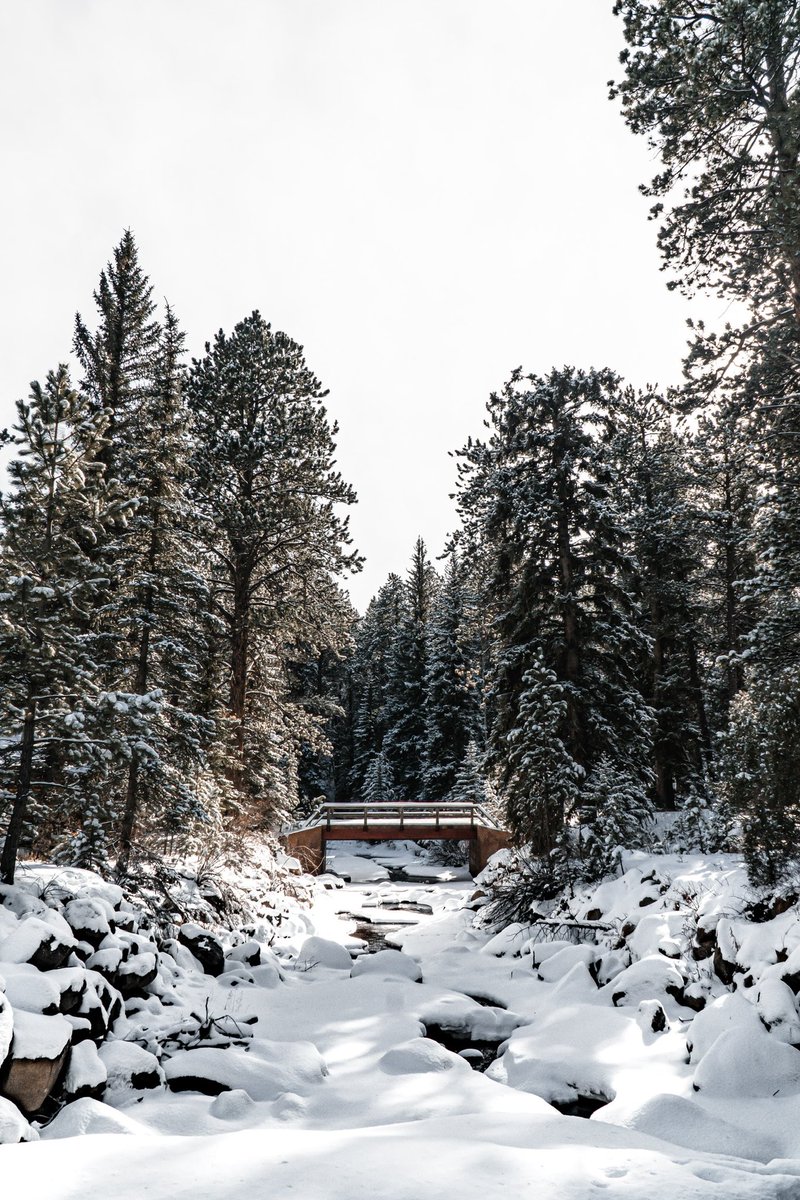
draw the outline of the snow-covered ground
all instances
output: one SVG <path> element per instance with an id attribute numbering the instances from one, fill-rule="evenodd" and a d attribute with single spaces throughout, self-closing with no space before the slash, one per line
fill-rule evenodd
<path id="1" fill-rule="evenodd" d="M 353 844 L 339 848 L 330 865 L 353 881 L 320 880 L 311 910 L 284 921 L 286 935 L 261 948 L 260 965 L 251 965 L 253 942 L 230 946 L 225 971 L 211 978 L 176 946 L 145 989 L 151 1000 L 131 999 L 98 1054 L 108 1082 L 101 1101 L 85 1096 L 66 1105 L 33 1143 L 0 1146 L 0 1174 L 6 1194 L 33 1200 L 77 1200 L 91 1193 L 106 1200 L 230 1200 L 253 1196 L 306 1200 L 423 1200 L 430 1195 L 461 1200 L 528 1195 L 539 1200 L 800 1198 L 800 1029 L 794 992 L 784 980 L 800 970 L 800 921 L 796 907 L 758 925 L 741 918 L 746 885 L 736 859 L 628 857 L 626 874 L 570 901 L 569 917 L 605 927 L 601 944 L 543 939 L 537 929 L 515 925 L 496 935 L 476 925 L 475 885 L 463 870 L 423 865 L 408 844 L 391 848 Z M 25 970 L 25 920 L 0 923 L 0 955 L 17 945 L 17 969 L 0 968 L 10 1000 L 35 1010 L 43 979 L 58 972 Z M 169 1033 L 190 1010 L 218 1020 L 208 1044 L 164 1052 Z M 734 968 L 735 991 L 721 981 L 712 956 L 696 958 L 690 949 L 714 929 L 720 972 Z M 389 947 L 367 957 L 358 937 L 370 925 L 384 930 Z M 75 1071 L 91 1078 L 94 1043 L 83 1042 Z M 392 883 L 386 867 L 410 864 L 418 880 Z M 553 1106 L 591 1110 L 592 1118 L 564 1115 Z M 156 1086 L 134 1087 L 149 1064 Z M 469 1065 L 495 1057 L 485 1072 Z"/>

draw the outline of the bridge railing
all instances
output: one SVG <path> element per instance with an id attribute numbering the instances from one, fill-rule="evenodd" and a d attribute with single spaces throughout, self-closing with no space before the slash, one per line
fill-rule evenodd
<path id="1" fill-rule="evenodd" d="M 465 825 L 471 828 L 477 825 L 492 828 L 501 828 L 494 819 L 480 804 L 443 802 L 427 804 L 420 802 L 394 803 L 377 802 L 373 803 L 323 803 L 305 822 L 293 828 L 305 829 L 323 825 L 329 828 L 333 825 L 352 825 L 354 830 L 359 827 L 368 828 L 372 825 L 396 825 L 400 830 L 407 824 L 411 825 L 430 824 L 432 829 L 437 829 L 444 825 Z"/>

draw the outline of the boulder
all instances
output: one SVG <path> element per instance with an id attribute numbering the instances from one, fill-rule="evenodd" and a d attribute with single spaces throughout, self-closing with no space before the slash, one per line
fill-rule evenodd
<path id="1" fill-rule="evenodd" d="M 217 938 L 208 931 L 194 924 L 189 923 L 180 927 L 178 934 L 178 941 L 186 947 L 200 964 L 206 974 L 216 977 L 223 973 L 225 962 L 223 947 Z"/>
<path id="2" fill-rule="evenodd" d="M 297 958 L 295 966 L 298 971 L 306 971 L 318 966 L 334 969 L 350 971 L 353 965 L 353 961 L 347 950 L 338 942 L 317 936 L 311 936 L 304 941 Z"/>
<path id="3" fill-rule="evenodd" d="M 5 1097 L 11 1100 L 27 1115 L 33 1115 L 41 1108 L 53 1090 L 66 1063 L 72 1036 L 72 1027 L 65 1017 L 58 1015 L 47 1016 L 18 1010 L 14 1014 L 14 1032 L 10 1054 L 3 1069 L 0 1090 Z"/>
<path id="4" fill-rule="evenodd" d="M 156 1056 L 134 1042 L 115 1039 L 106 1042 L 99 1048 L 99 1059 L 107 1074 L 107 1087 L 109 1091 L 141 1090 L 161 1087 L 164 1082 L 164 1073 Z"/>
<path id="5" fill-rule="evenodd" d="M 243 1090 L 255 1101 L 273 1101 L 287 1092 L 301 1094 L 322 1081 L 327 1072 L 327 1067 L 315 1046 L 308 1042 L 273 1042 L 259 1038 L 247 1052 L 237 1047 L 220 1048 L 200 1047 L 177 1052 L 163 1064 L 168 1085 L 172 1091 L 196 1091 L 209 1095 L 218 1095 L 225 1091 Z"/>
<path id="6" fill-rule="evenodd" d="M 100 1099 L 105 1089 L 107 1078 L 107 1069 L 100 1057 L 95 1043 L 87 1039 L 73 1045 L 63 1084 L 64 1097 L 69 1101 L 86 1097 Z"/>
<path id="7" fill-rule="evenodd" d="M 421 1037 L 406 1042 L 394 1047 L 386 1052 L 379 1061 L 379 1067 L 389 1075 L 431 1073 L 462 1069 L 471 1070 L 470 1065 L 463 1057 L 450 1051 L 432 1039 Z"/>
<path id="8" fill-rule="evenodd" d="M 31 916 L 19 922 L 16 928 L 0 942 L 0 961 L 14 963 L 30 963 L 39 969 L 45 971 L 63 966 L 77 943 L 71 933 L 55 929 L 52 925 L 37 917 Z"/>
<path id="9" fill-rule="evenodd" d="M 262 961 L 261 948 L 260 944 L 256 941 L 248 941 L 229 950 L 226 956 L 226 961 L 240 963 L 249 967 L 255 967 L 260 966 Z"/>
<path id="10" fill-rule="evenodd" d="M 376 974 L 386 978 L 404 978 L 414 982 L 422 982 L 422 973 L 418 962 L 409 955 L 395 949 L 385 949 L 372 954 L 364 955 L 353 963 L 351 973 L 353 978 L 367 974 Z"/>
<path id="11" fill-rule="evenodd" d="M 106 905 L 97 899 L 90 898 L 72 899 L 67 903 L 64 910 L 64 917 L 78 940 L 88 943 L 96 948 L 107 934 L 112 933 L 112 924 L 109 919 Z"/>
<path id="12" fill-rule="evenodd" d="M 42 1139 L 51 1140 L 74 1137 L 85 1134 L 131 1134 L 139 1136 L 155 1136 L 152 1130 L 125 1113 L 90 1097 L 84 1097 L 68 1103 L 42 1131 Z"/>
<path id="13" fill-rule="evenodd" d="M 702 1058 L 694 1074 L 693 1089 L 708 1095 L 731 1099 L 742 1097 L 769 1098 L 777 1096 L 792 1096 L 800 1093 L 800 1052 L 771 1036 L 760 1024 L 754 1026 L 736 1025 L 721 1034 Z"/>
<path id="14" fill-rule="evenodd" d="M 60 1011 L 61 992 L 56 983 L 52 981 L 50 972 L 42 972 L 29 963 L 19 964 L 3 963 L 2 972 L 5 982 L 6 997 L 14 1009 L 35 1013 L 51 1015 Z"/>

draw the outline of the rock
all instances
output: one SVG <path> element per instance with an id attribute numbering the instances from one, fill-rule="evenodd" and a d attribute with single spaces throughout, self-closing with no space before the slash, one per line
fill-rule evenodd
<path id="1" fill-rule="evenodd" d="M 178 930 L 178 941 L 189 950 L 201 965 L 205 974 L 217 977 L 223 973 L 225 962 L 223 947 L 217 938 L 208 931 L 194 924 L 185 924 Z"/>
<path id="2" fill-rule="evenodd" d="M 51 977 L 52 973 L 43 973 L 29 963 L 19 964 L 3 963 L 2 970 L 6 986 L 6 997 L 14 1009 L 40 1014 L 51 1015 L 60 1011 L 61 991 Z"/>
<path id="3" fill-rule="evenodd" d="M 586 920 L 594 922 L 602 920 L 603 913 L 601 909 L 597 908 L 592 908 L 586 912 Z"/>
<path id="4" fill-rule="evenodd" d="M 409 955 L 395 949 L 385 949 L 372 954 L 364 955 L 352 965 L 351 975 L 355 978 L 367 974 L 377 974 L 387 978 L 404 978 L 414 982 L 422 982 L 422 973 L 418 962 Z"/>
<path id="5" fill-rule="evenodd" d="M 226 957 L 227 961 L 238 962 L 250 967 L 256 967 L 261 965 L 262 960 L 260 944 L 256 941 L 248 941 L 228 951 Z"/>
<path id="6" fill-rule="evenodd" d="M 719 946 L 715 946 L 713 953 L 713 965 L 714 971 L 718 977 L 726 986 L 730 986 L 733 982 L 736 973 L 741 972 L 742 968 L 738 964 L 725 960 Z"/>
<path id="7" fill-rule="evenodd" d="M 800 1052 L 771 1036 L 760 1025 L 748 1028 L 737 1025 L 721 1034 L 700 1061 L 693 1079 L 693 1088 L 708 1095 L 726 1098 L 749 1097 L 766 1098 L 797 1095 L 800 1091 Z"/>
<path id="8" fill-rule="evenodd" d="M 131 956 L 120 964 L 112 981 L 123 997 L 142 992 L 148 985 L 154 981 L 158 973 L 158 965 L 156 956 L 151 953 L 144 953 Z"/>
<path id="9" fill-rule="evenodd" d="M 35 1141 L 39 1136 L 38 1132 L 31 1126 L 17 1107 L 12 1101 L 6 1098 L 0 1097 L 0 1145 L 4 1145 Z"/>
<path id="10" fill-rule="evenodd" d="M 42 971 L 46 971 L 63 966 L 76 944 L 74 937 L 69 933 L 60 932 L 38 917 L 28 917 L 20 922 L 16 928 L 0 943 L 0 961 L 15 963 L 30 963 Z"/>
<path id="11" fill-rule="evenodd" d="M 255 1101 L 273 1101 L 288 1091 L 299 1094 L 320 1083 L 327 1073 L 327 1067 L 315 1046 L 309 1042 L 273 1042 L 259 1038 L 248 1052 L 232 1046 L 225 1048 L 199 1047 L 177 1052 L 163 1064 L 169 1089 L 173 1091 L 196 1091 L 209 1095 L 217 1095 L 226 1091 L 243 1090 Z"/>
<path id="12" fill-rule="evenodd" d="M 448 1050 L 437 1042 L 427 1038 L 416 1038 L 392 1048 L 383 1055 L 379 1061 L 379 1065 L 384 1072 L 395 1075 L 440 1072 L 456 1069 L 471 1069 L 468 1062 L 458 1054 Z"/>
<path id="13" fill-rule="evenodd" d="M 14 1032 L 10 1054 L 3 1069 L 0 1090 L 6 1098 L 11 1099 L 28 1117 L 38 1111 L 54 1089 L 68 1056 L 72 1033 L 71 1024 L 61 1015 L 46 1016 L 18 1010 L 14 1014 Z"/>
<path id="14" fill-rule="evenodd" d="M 107 1086 L 110 1091 L 139 1090 L 157 1088 L 163 1085 L 166 1078 L 156 1056 L 135 1043 L 116 1039 L 105 1042 L 99 1049 L 99 1058 L 107 1073 Z"/>
<path id="15" fill-rule="evenodd" d="M 134 1134 L 140 1136 L 155 1136 L 153 1131 L 126 1114 L 104 1103 L 89 1097 L 84 1097 L 67 1104 L 42 1131 L 42 1138 L 49 1140 L 74 1137 L 86 1134 Z"/>
<path id="16" fill-rule="evenodd" d="M 91 1041 L 85 1040 L 73 1045 L 63 1085 L 64 1095 L 69 1102 L 86 1097 L 100 1099 L 105 1088 L 108 1075 L 106 1066 L 100 1058 L 96 1045 Z"/>
<path id="17" fill-rule="evenodd" d="M 318 966 L 334 969 L 350 971 L 353 965 L 353 961 L 348 952 L 340 943 L 317 936 L 311 936 L 304 941 L 297 958 L 295 965 L 297 971 L 306 971 Z"/>
<path id="18" fill-rule="evenodd" d="M 90 898 L 73 899 L 67 903 L 64 910 L 64 916 L 76 937 L 80 940 L 88 943 L 96 948 L 107 934 L 112 933 L 112 926 L 107 914 L 106 906 L 99 900 Z"/>
<path id="19" fill-rule="evenodd" d="M 661 1003 L 656 1000 L 645 1000 L 640 1002 L 637 1015 L 640 1025 L 645 1029 L 655 1033 L 660 1033 L 666 1031 L 668 1024 L 666 1013 Z"/>
<path id="20" fill-rule="evenodd" d="M 248 1093 L 242 1089 L 235 1089 L 228 1091 L 224 1091 L 217 1095 L 209 1107 L 209 1113 L 218 1119 L 225 1120 L 239 1121 L 244 1117 L 250 1116 L 255 1108 L 255 1103 Z M 283 1095 L 291 1095 L 290 1092 Z"/>
<path id="21" fill-rule="evenodd" d="M 787 984 L 773 976 L 763 979 L 759 986 L 756 999 L 756 1009 L 766 1028 L 781 1041 L 793 1045 L 800 1043 L 800 1024 L 794 994 Z"/>

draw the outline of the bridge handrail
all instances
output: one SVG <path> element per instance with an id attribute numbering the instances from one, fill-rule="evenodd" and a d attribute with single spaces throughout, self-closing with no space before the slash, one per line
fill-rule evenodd
<path id="1" fill-rule="evenodd" d="M 398 816 L 401 826 L 407 821 L 412 824 L 414 818 L 422 820 L 436 818 L 439 825 L 441 818 L 469 818 L 470 827 L 476 824 L 491 828 L 501 828 L 481 804 L 442 801 L 430 803 L 411 801 L 398 803 L 386 802 L 324 802 L 301 824 L 293 826 L 294 829 L 309 829 L 321 824 L 329 826 L 336 822 L 337 817 L 343 821 L 361 816 L 364 826 L 368 827 L 371 817 L 385 819 L 388 815 Z"/>

